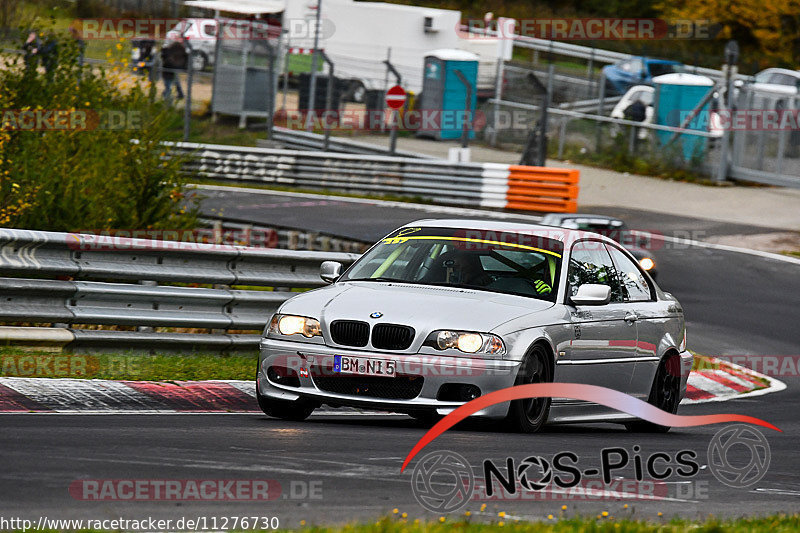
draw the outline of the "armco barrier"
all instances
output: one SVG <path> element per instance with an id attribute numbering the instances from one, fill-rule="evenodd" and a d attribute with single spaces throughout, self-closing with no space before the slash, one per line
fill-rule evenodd
<path id="1" fill-rule="evenodd" d="M 0 343 L 22 338 L 33 345 L 39 331 L 43 345 L 51 343 L 55 331 L 60 343 L 68 337 L 68 347 L 192 349 L 256 349 L 259 335 L 240 331 L 262 330 L 277 307 L 292 295 L 291 289 L 324 286 L 318 274 L 321 261 L 332 260 L 348 265 L 356 259 L 356 254 L 259 249 L 236 246 L 7 229 L 0 229 L 0 322 L 11 326 L 0 328 Z M 210 329 L 212 333 L 160 332 L 151 328 L 173 328 Z M 68 328 L 72 325 L 118 326 L 129 331 Z M 54 324 L 56 328 L 26 328 L 33 324 Z M 236 285 L 264 287 L 264 289 L 235 289 Z M 187 288 L 186 284 L 206 285 Z"/>
<path id="2" fill-rule="evenodd" d="M 191 178 L 226 182 L 253 183 L 309 190 L 326 190 L 360 194 L 391 195 L 421 198 L 439 204 L 472 207 L 503 208 L 534 211 L 576 212 L 579 172 L 574 170 L 491 163 L 455 163 L 443 160 L 301 151 L 189 143 L 169 143 L 172 152 L 187 156 L 184 172 Z"/>

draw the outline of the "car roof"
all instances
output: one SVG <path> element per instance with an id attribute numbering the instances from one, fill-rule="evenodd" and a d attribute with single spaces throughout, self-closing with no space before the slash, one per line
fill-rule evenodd
<path id="1" fill-rule="evenodd" d="M 495 221 L 464 218 L 466 219 L 420 219 L 401 226 L 404 227 L 433 227 L 463 229 L 471 229 L 488 231 L 519 232 L 529 232 L 536 231 L 547 232 L 547 237 L 555 240 L 566 241 L 591 233 L 593 237 L 612 243 L 615 241 L 605 236 L 584 230 L 578 230 L 557 226 L 518 222 Z M 557 228 L 558 232 L 552 233 Z M 577 215 L 581 217 L 586 215 Z"/>
<path id="2" fill-rule="evenodd" d="M 679 61 L 675 60 L 661 59 L 655 58 L 641 57 L 641 59 L 647 63 L 670 64 L 683 64 Z"/>
<path id="3" fill-rule="evenodd" d="M 559 213 L 555 214 L 551 213 L 546 215 L 543 220 L 547 220 L 549 219 L 561 222 L 565 220 L 578 218 L 583 219 L 591 219 L 607 221 L 612 221 L 625 222 L 621 219 L 605 215 L 599 215 L 587 213 Z"/>
<path id="4" fill-rule="evenodd" d="M 776 67 L 773 67 L 762 70 L 755 75 L 757 76 L 764 73 L 781 73 L 789 75 L 795 77 L 800 78 L 800 70 L 794 70 L 783 68 Z"/>

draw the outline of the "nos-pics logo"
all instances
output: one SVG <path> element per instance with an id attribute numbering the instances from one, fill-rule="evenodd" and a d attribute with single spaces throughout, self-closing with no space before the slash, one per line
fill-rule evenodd
<path id="1" fill-rule="evenodd" d="M 767 472 L 771 458 L 770 446 L 765 436 L 754 427 L 743 424 L 735 424 L 719 430 L 710 441 L 707 452 L 708 468 L 718 481 L 733 488 L 746 488 L 760 481 Z M 414 496 L 422 507 L 432 512 L 447 513 L 459 510 L 471 500 L 475 487 L 475 478 L 471 466 L 463 456 L 451 451 L 443 450 L 431 452 L 418 461 L 412 473 L 411 483 Z M 549 486 L 554 477 L 550 463 L 540 457 L 532 456 L 520 462 L 514 472 L 516 481 L 520 487 L 528 491 L 542 491 Z"/>

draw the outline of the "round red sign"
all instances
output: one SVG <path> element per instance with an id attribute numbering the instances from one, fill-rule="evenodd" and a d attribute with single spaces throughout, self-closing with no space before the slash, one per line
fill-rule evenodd
<path id="1" fill-rule="evenodd" d="M 402 87 L 398 85 L 395 85 L 388 90 L 385 97 L 387 106 L 394 109 L 398 109 L 404 105 L 406 98 L 406 93 Z"/>

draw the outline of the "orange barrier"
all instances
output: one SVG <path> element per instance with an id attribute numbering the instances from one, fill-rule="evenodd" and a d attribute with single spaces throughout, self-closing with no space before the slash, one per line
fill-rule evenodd
<path id="1" fill-rule="evenodd" d="M 506 194 L 506 208 L 511 209 L 568 213 L 573 213 L 577 211 L 577 200 L 579 188 L 579 170 L 515 165 L 509 165 L 508 188 Z"/>

